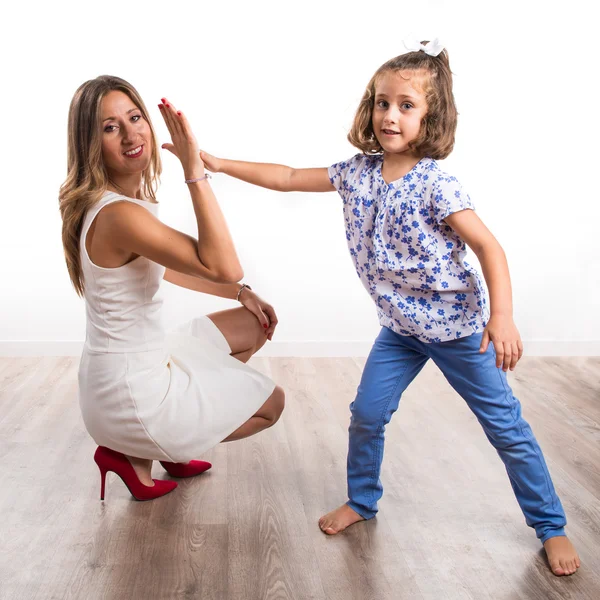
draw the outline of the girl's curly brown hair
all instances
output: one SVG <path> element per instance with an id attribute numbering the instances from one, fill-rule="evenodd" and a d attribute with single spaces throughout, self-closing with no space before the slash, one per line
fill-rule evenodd
<path id="1" fill-rule="evenodd" d="M 427 114 L 422 118 L 419 136 L 409 144 L 409 148 L 419 156 L 437 159 L 445 159 L 451 152 L 454 145 L 457 122 L 457 114 L 452 88 L 452 74 L 447 51 L 443 50 L 437 57 L 431 56 L 422 51 L 413 51 L 396 57 L 383 64 L 372 77 L 359 104 L 348 138 L 351 144 L 367 155 L 380 154 L 384 152 L 374 133 L 372 126 L 372 115 L 377 84 L 383 74 L 388 72 L 411 71 L 417 75 L 427 103 Z"/>

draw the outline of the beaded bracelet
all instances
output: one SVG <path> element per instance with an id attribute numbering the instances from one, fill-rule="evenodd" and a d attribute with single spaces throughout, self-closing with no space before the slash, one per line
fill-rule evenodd
<path id="1" fill-rule="evenodd" d="M 203 177 L 194 179 L 186 179 L 185 182 L 187 184 L 195 183 L 198 182 L 203 181 L 203 180 L 212 178 L 212 176 L 208 173 L 206 173 Z"/>

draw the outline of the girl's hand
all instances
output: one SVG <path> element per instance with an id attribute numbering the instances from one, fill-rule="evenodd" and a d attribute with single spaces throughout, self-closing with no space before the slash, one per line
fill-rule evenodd
<path id="1" fill-rule="evenodd" d="M 487 351 L 490 341 L 493 343 L 496 354 L 496 366 L 505 372 L 510 368 L 511 371 L 515 369 L 517 363 L 523 355 L 523 346 L 520 335 L 512 318 L 507 316 L 500 316 L 496 315 L 491 317 L 483 334 L 480 352 L 483 353 Z"/>
<path id="2" fill-rule="evenodd" d="M 244 288 L 240 295 L 240 303 L 244 306 L 257 317 L 258 321 L 264 329 L 266 335 L 268 340 L 272 340 L 273 334 L 278 323 L 278 320 L 273 307 L 262 299 L 255 293 L 247 288 Z"/>
<path id="3" fill-rule="evenodd" d="M 161 147 L 171 152 L 181 161 L 186 179 L 201 178 L 204 174 L 204 164 L 200 158 L 198 146 L 196 139 L 186 118 L 181 111 L 177 111 L 174 106 L 170 102 L 163 98 L 159 108 L 171 136 L 172 143 L 165 143 Z"/>
<path id="4" fill-rule="evenodd" d="M 213 173 L 217 173 L 221 171 L 221 166 L 222 160 L 207 153 L 201 150 L 200 156 L 206 168 Z"/>

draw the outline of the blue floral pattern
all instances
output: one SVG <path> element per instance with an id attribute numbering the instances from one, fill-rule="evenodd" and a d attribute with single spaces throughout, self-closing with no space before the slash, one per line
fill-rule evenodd
<path id="1" fill-rule="evenodd" d="M 358 154 L 349 160 L 332 165 L 328 171 L 331 182 L 342 197 L 347 241 L 358 276 L 376 303 L 380 324 L 402 335 L 413 336 L 426 343 L 447 341 L 483 331 L 489 317 L 485 288 L 476 270 L 465 261 L 466 244 L 443 220 L 452 213 L 467 209 L 474 209 L 473 203 L 456 178 L 444 173 L 433 158 L 424 158 L 402 178 L 387 185 L 382 176 L 383 157 Z"/>

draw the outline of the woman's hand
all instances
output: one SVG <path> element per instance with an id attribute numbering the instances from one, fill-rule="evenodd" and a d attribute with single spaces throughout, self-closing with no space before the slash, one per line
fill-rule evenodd
<path id="1" fill-rule="evenodd" d="M 278 323 L 278 320 L 274 308 L 269 304 L 263 300 L 254 292 L 246 287 L 241 291 L 239 302 L 255 315 L 261 325 L 264 329 L 269 341 L 272 340 L 273 334 Z"/>
<path id="2" fill-rule="evenodd" d="M 185 116 L 181 111 L 177 111 L 174 106 L 170 102 L 163 98 L 159 108 L 171 136 L 172 143 L 165 143 L 161 147 L 171 152 L 181 161 L 186 179 L 192 179 L 204 176 L 204 165 L 200 157 L 198 145 L 190 126 Z"/>
<path id="3" fill-rule="evenodd" d="M 520 335 L 512 318 L 507 316 L 496 315 L 491 317 L 483 334 L 480 352 L 483 353 L 487 350 L 490 341 L 493 343 L 496 354 L 496 366 L 506 372 L 510 367 L 510 371 L 514 370 L 523 353 L 523 346 Z"/>
<path id="4" fill-rule="evenodd" d="M 213 173 L 217 173 L 221 171 L 222 160 L 203 151 L 200 152 L 200 157 L 204 164 L 207 169 Z"/>

